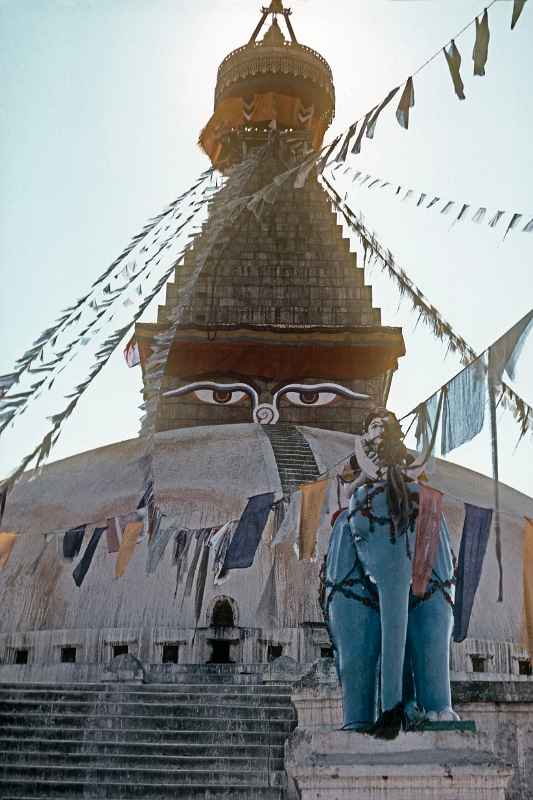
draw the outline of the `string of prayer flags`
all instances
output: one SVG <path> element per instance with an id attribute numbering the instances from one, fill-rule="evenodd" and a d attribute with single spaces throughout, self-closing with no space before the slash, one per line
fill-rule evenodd
<path id="1" fill-rule="evenodd" d="M 443 493 L 422 483 L 419 490 L 419 510 L 417 519 L 415 552 L 413 565 L 412 592 L 419 597 L 424 597 L 432 573 L 439 544 L 442 511 Z"/>
<path id="2" fill-rule="evenodd" d="M 17 538 L 17 534 L 14 532 L 0 532 L 0 571 L 4 569 L 7 565 Z"/>
<path id="3" fill-rule="evenodd" d="M 144 529 L 144 521 L 138 521 L 136 522 L 128 522 L 124 530 L 117 557 L 115 567 L 115 577 L 121 577 L 123 576 L 132 557 L 138 540 Z"/>
<path id="4" fill-rule="evenodd" d="M 488 50 L 490 35 L 488 20 L 488 12 L 485 7 L 481 23 L 476 16 L 475 22 L 476 30 L 476 38 L 472 56 L 474 63 L 474 75 L 479 76 L 485 76 L 485 68 L 488 58 Z"/>
<path id="5" fill-rule="evenodd" d="M 240 519 L 228 549 L 223 567 L 224 571 L 246 568 L 252 565 L 260 541 L 274 500 L 274 494 L 270 492 L 251 497 Z"/>
<path id="6" fill-rule="evenodd" d="M 106 529 L 105 527 L 96 527 L 86 547 L 82 557 L 76 566 L 73 572 L 73 577 L 74 581 L 79 588 L 83 582 L 92 562 L 97 547 L 101 537 Z"/>
<path id="7" fill-rule="evenodd" d="M 384 180 L 362 170 L 355 171 L 353 167 L 348 165 L 342 175 L 353 172 L 351 183 L 367 189 L 389 190 L 394 198 L 406 203 L 417 197 L 415 207 L 425 210 L 433 209 L 444 216 L 449 215 L 454 207 L 460 208 L 454 223 L 468 221 L 479 225 L 484 222 L 493 230 L 508 215 L 509 220 L 503 239 L 510 233 L 520 231 L 526 233 L 533 233 L 533 217 L 523 226 L 524 214 L 520 212 L 511 212 L 500 210 L 492 215 L 488 215 L 486 206 L 475 207 L 470 204 L 455 200 L 446 200 L 439 195 L 433 193 L 421 192 L 415 189 L 406 189 L 401 184 L 397 184 L 390 180 Z M 349 198 L 349 191 L 345 197 Z M 432 198 L 426 203 L 428 197 Z"/>
<path id="8" fill-rule="evenodd" d="M 455 333 L 452 327 L 412 281 L 404 270 L 397 265 L 390 250 L 385 250 L 378 241 L 375 235 L 366 228 L 360 216 L 356 215 L 346 202 L 342 200 L 325 176 L 321 175 L 322 181 L 334 206 L 344 219 L 349 228 L 355 232 L 362 242 L 365 252 L 369 251 L 372 257 L 398 286 L 400 295 L 407 294 L 411 300 L 413 308 L 430 328 L 437 339 L 446 341 L 451 352 L 458 352 L 463 364 L 467 366 L 478 357 L 476 353 L 464 338 Z M 533 427 L 533 409 L 526 403 L 506 384 L 502 382 L 502 388 L 516 417 L 520 420 L 522 435 Z"/>
<path id="9" fill-rule="evenodd" d="M 533 520 L 526 518 L 523 536 L 523 596 L 524 618 L 526 639 L 526 643 L 530 657 L 533 657 Z"/>
<path id="10" fill-rule="evenodd" d="M 63 559 L 72 561 L 78 556 L 82 545 L 87 525 L 83 525 L 67 530 L 65 533 L 63 539 Z"/>
<path id="11" fill-rule="evenodd" d="M 407 130 L 409 126 L 410 109 L 414 107 L 415 103 L 415 99 L 413 82 L 413 78 L 409 77 L 406 82 L 396 113 L 396 117 L 401 127 Z"/>
<path id="12" fill-rule="evenodd" d="M 121 326 L 105 340 L 97 351 L 95 362 L 90 368 L 86 379 L 79 383 L 72 392 L 64 395 L 70 402 L 63 410 L 48 417 L 52 423 L 52 427 L 9 477 L 8 484 L 12 486 L 28 466 L 35 460 L 38 468 L 48 455 L 60 436 L 63 423 L 73 411 L 80 397 L 107 362 L 123 337 L 141 315 L 165 283 L 191 244 L 186 242 L 178 254 L 177 249 L 184 243 L 178 234 L 210 199 L 205 187 L 196 200 L 193 194 L 214 174 L 212 167 L 199 177 L 195 185 L 149 223 L 134 239 L 121 255 L 92 286 L 90 292 L 82 298 L 52 327 L 47 329 L 16 364 L 13 381 L 3 381 L 3 392 L 8 391 L 13 382 L 19 381 L 24 372 L 47 371 L 47 390 L 51 389 L 57 376 L 74 357 L 82 353 L 81 348 L 71 354 L 76 345 L 81 347 L 89 341 L 85 335 L 105 313 L 108 306 L 118 300 L 120 294 L 143 274 L 148 278 L 152 271 L 151 262 L 158 256 L 156 264 L 162 262 L 159 269 L 163 274 L 158 277 L 155 271 L 152 281 L 157 281 L 153 287 L 146 284 L 146 292 L 142 300 L 137 299 L 137 307 L 129 322 Z M 41 367 L 32 366 L 36 359 L 44 360 L 44 348 L 54 347 L 68 327 L 80 320 L 90 308 L 93 315 L 89 325 L 85 325 L 82 334 L 74 333 L 66 344 L 62 341 L 58 352 Z M 37 391 L 43 380 L 34 383 L 20 406 L 11 408 L 6 415 L 0 415 L 0 435 L 17 415 L 23 413 L 31 399 L 38 396 Z M 192 195 L 191 201 L 193 212 L 186 221 L 178 225 L 178 207 L 187 195 Z M 102 291 L 103 301 L 93 295 L 95 288 L 106 279 L 110 281 L 125 275 L 128 279 L 115 289 L 109 281 Z M 139 254 L 140 268 L 133 267 L 131 272 L 123 261 L 136 248 L 142 244 Z M 143 295 L 141 283 L 137 287 L 137 295 Z M 156 242 L 161 232 L 163 241 Z M 159 255 L 164 248 L 164 257 Z M 114 317 L 112 313 L 106 323 Z"/>
<path id="13" fill-rule="evenodd" d="M 492 509 L 481 508 L 465 502 L 465 516 L 461 540 L 457 572 L 457 581 L 455 594 L 453 638 L 455 642 L 462 642 L 467 637 L 469 624 L 475 596 L 478 589 L 492 521 Z"/>
<path id="14" fill-rule="evenodd" d="M 325 501 L 326 493 L 329 483 L 328 479 L 326 478 L 299 486 L 302 496 L 299 537 L 299 560 L 310 559 L 315 555 L 317 532 L 319 527 L 322 509 Z"/>
<path id="15" fill-rule="evenodd" d="M 514 0 L 512 16 L 511 25 L 511 30 L 513 30 L 516 25 L 525 5 L 526 0 Z"/>

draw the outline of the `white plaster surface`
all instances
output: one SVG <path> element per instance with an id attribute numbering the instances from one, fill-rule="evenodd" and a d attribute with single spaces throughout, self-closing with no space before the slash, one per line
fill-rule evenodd
<path id="1" fill-rule="evenodd" d="M 268 643 L 283 644 L 283 653 L 301 662 L 314 661 L 329 642 L 318 600 L 320 560 L 299 562 L 290 545 L 270 548 L 271 528 L 268 524 L 251 569 L 233 571 L 223 585 L 214 587 L 210 562 L 203 606 L 195 635 L 194 596 L 184 597 L 184 579 L 176 589 L 176 572 L 170 544 L 155 574 L 146 575 L 147 541 L 139 542 L 124 578 L 114 578 L 115 556 L 109 554 L 103 537 L 83 586 L 78 590 L 72 578 L 74 564 L 61 558 L 61 534 L 44 537 L 45 532 L 60 531 L 83 523 L 104 524 L 107 517 L 134 510 L 142 494 L 146 469 L 146 442 L 136 439 L 101 448 L 50 464 L 37 476 L 25 475 L 9 496 L 2 528 L 20 533 L 9 562 L 0 575 L 0 660 L 9 667 L 9 653 L 16 647 L 30 647 L 30 663 L 50 666 L 59 663 L 60 645 L 78 644 L 80 664 L 103 663 L 109 659 L 111 642 L 129 642 L 131 652 L 147 664 L 160 662 L 162 640 L 180 641 L 180 663 L 201 663 L 209 658 L 209 611 L 216 596 L 230 596 L 238 608 L 240 635 L 234 654 L 237 661 L 251 663 L 265 660 Z M 194 428 L 161 433 L 154 438 L 153 459 L 156 498 L 166 516 L 166 525 L 188 528 L 216 525 L 240 516 L 250 495 L 271 491 L 278 497 L 282 489 L 270 443 L 260 425 L 245 424 Z M 489 545 L 467 642 L 453 648 L 452 667 L 457 672 L 469 672 L 472 654 L 486 653 L 488 673 L 516 675 L 520 649 L 522 613 L 522 519 L 502 513 L 502 518 L 504 565 L 504 603 L 496 603 L 497 569 L 492 541 Z M 470 502 L 492 505 L 491 479 L 438 460 L 431 484 Z M 337 462 L 351 452 L 351 435 L 303 427 L 321 469 Z M 259 629 L 256 611 L 274 559 L 278 616 L 270 629 Z M 533 516 L 533 500 L 507 487 L 501 486 L 501 510 Z M 459 544 L 463 520 L 463 503 L 449 498 L 445 506 L 456 551 Z M 327 544 L 327 525 L 320 539 L 321 554 Z"/>

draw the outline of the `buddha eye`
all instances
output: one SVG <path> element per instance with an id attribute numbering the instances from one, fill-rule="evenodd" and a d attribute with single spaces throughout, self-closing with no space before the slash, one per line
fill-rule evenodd
<path id="1" fill-rule="evenodd" d="M 311 391 L 288 391 L 285 396 L 292 404 L 300 406 L 321 406 L 326 405 L 334 401 L 339 396 L 335 393 L 314 391 L 310 390 Z"/>
<path id="2" fill-rule="evenodd" d="M 194 391 L 195 396 L 202 401 L 207 403 L 214 404 L 228 405 L 233 404 L 245 397 L 245 392 L 236 390 L 232 390 L 218 389 L 214 390 L 208 389 L 203 389 Z"/>

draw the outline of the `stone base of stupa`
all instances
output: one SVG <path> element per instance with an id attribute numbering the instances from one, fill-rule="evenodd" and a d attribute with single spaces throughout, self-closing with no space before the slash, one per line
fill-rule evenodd
<path id="1" fill-rule="evenodd" d="M 323 729 L 322 731 L 297 728 L 286 746 L 286 766 L 292 796 L 305 800 L 409 800 L 504 800 L 506 788 L 512 776 L 512 768 L 496 757 L 487 747 L 487 742 L 483 736 L 474 732 L 446 730 L 427 730 L 423 732 L 401 733 L 394 741 L 382 741 L 362 734 Z"/>

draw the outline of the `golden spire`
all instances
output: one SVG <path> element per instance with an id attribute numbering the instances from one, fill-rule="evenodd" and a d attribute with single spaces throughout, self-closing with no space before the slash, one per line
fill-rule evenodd
<path id="1" fill-rule="evenodd" d="M 282 14 L 284 13 L 284 9 L 282 0 L 272 0 L 272 1 L 268 10 L 267 13 L 271 13 L 275 14 L 279 13 Z"/>

